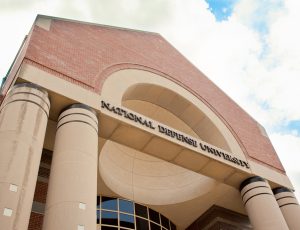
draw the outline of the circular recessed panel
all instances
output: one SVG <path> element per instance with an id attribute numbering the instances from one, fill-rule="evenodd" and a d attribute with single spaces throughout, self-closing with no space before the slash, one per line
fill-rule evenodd
<path id="1" fill-rule="evenodd" d="M 101 177 L 109 188 L 116 193 L 123 197 L 147 204 L 158 205 L 174 204 L 190 200 L 203 195 L 209 192 L 216 186 L 216 182 L 214 180 L 178 166 L 120 144 L 108 140 L 103 147 L 99 159 L 99 169 Z"/>

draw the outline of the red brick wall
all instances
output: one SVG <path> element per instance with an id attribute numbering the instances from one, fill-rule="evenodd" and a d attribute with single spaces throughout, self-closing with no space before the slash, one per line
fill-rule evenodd
<path id="1" fill-rule="evenodd" d="M 48 185 L 48 183 L 40 182 L 42 181 L 37 181 L 34 197 L 34 201 L 46 204 L 46 200 Z M 28 230 L 40 230 L 42 229 L 43 219 L 44 215 L 39 213 L 31 212 L 31 216 L 30 217 Z"/>
<path id="2" fill-rule="evenodd" d="M 40 182 L 42 181 L 37 181 L 34 197 L 34 201 L 40 202 L 42 203 L 46 203 L 46 199 L 48 186 L 48 183 Z"/>
<path id="3" fill-rule="evenodd" d="M 38 174 L 39 178 L 36 183 L 36 186 L 33 200 L 40 203 L 45 204 L 46 202 L 47 193 L 48 187 L 47 179 L 49 179 L 49 169 L 47 169 L 51 167 L 52 156 L 52 152 L 48 150 L 44 149 L 43 150 L 41 158 L 41 163 L 44 165 L 40 165 Z M 42 212 L 42 210 L 33 209 L 31 215 L 29 223 L 29 230 L 37 230 L 42 229 L 43 218 L 43 214 L 37 213 L 34 212 Z M 40 180 L 45 180 L 45 183 L 44 181 Z"/>
<path id="4" fill-rule="evenodd" d="M 237 230 L 241 229 L 248 230 L 252 229 L 248 217 L 239 213 L 217 206 L 216 207 L 215 205 L 210 208 L 193 222 L 190 226 L 185 229 L 188 230 L 200 230 L 204 229 L 211 230 Z"/>
<path id="5" fill-rule="evenodd" d="M 148 70 L 159 73 L 169 79 L 179 84 L 191 92 L 210 107 L 224 122 L 236 138 L 244 152 L 250 157 L 262 163 L 284 172 L 284 170 L 269 139 L 263 135 L 258 127 L 256 122 L 221 90 L 188 61 L 175 49 L 159 35 L 154 33 L 141 32 L 67 21 L 53 19 L 51 25 L 50 32 L 37 26 L 34 27 L 26 55 L 26 60 L 44 70 L 49 71 L 66 80 L 95 92 L 101 92 L 102 85 L 110 73 L 119 69 L 130 68 L 135 68 Z"/>
<path id="6" fill-rule="evenodd" d="M 43 219 L 43 215 L 41 214 L 36 213 L 32 212 L 31 213 L 30 219 L 29 223 L 28 230 L 42 230 Z"/>

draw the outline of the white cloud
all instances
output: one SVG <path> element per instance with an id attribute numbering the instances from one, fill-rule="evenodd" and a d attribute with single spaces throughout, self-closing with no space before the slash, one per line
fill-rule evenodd
<path id="1" fill-rule="evenodd" d="M 280 1 L 273 1 L 274 9 L 269 5 L 272 1 L 243 1 L 235 9 L 233 14 L 227 21 L 217 22 L 208 11 L 200 10 L 195 15 L 190 13 L 185 7 L 179 5 L 175 9 L 176 19 L 169 20 L 176 25 L 176 30 L 165 30 L 161 32 L 191 61 L 256 119 L 269 130 L 271 138 L 279 155 L 295 186 L 299 199 L 300 197 L 300 169 L 297 164 L 300 154 L 300 139 L 294 134 L 298 134 L 298 130 L 291 130 L 291 135 L 282 135 L 274 132 L 283 124 L 291 120 L 300 119 L 300 109 L 297 103 L 300 97 L 299 83 L 300 69 L 300 49 L 298 44 L 300 32 L 296 24 L 300 21 L 298 11 L 300 2 L 296 0 L 284 1 L 284 7 L 279 8 Z M 266 15 L 258 19 L 268 30 L 260 32 L 251 22 L 257 15 L 257 10 L 260 6 Z M 198 3 L 194 2 L 195 8 Z"/>
<path id="2" fill-rule="evenodd" d="M 300 97 L 299 83 L 300 71 L 300 30 L 298 29 L 300 20 L 300 0 L 240 0 L 233 11 L 233 15 L 229 17 L 227 21 L 217 22 L 214 16 L 208 9 L 207 3 L 203 0 L 193 0 L 187 1 L 177 0 L 129 1 L 111 0 L 63 1 L 55 0 L 33 1 L 18 1 L 14 0 L 12 5 L 7 0 L 0 10 L 0 27 L 4 34 L 1 38 L 0 49 L 0 76 L 5 75 L 24 36 L 28 32 L 37 13 L 89 21 L 97 23 L 128 27 L 159 32 L 213 81 L 257 120 L 270 131 L 271 138 L 288 171 L 299 190 L 300 170 L 296 168 L 295 161 L 288 159 L 295 159 L 300 148 L 298 136 L 274 133 L 275 129 L 285 122 L 300 119 L 300 109 L 297 103 Z M 287 154 L 285 149 L 290 149 Z"/>

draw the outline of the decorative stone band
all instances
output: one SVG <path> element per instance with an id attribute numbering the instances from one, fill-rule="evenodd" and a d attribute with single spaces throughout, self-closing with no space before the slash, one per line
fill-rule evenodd
<path id="1" fill-rule="evenodd" d="M 254 176 L 247 179 L 241 183 L 240 188 L 242 199 L 249 217 L 251 223 L 254 229 L 273 230 L 287 230 L 289 229 L 285 220 L 278 206 L 274 196 L 268 182 L 264 179 L 258 176 Z"/>
<path id="2" fill-rule="evenodd" d="M 47 95 L 48 95 L 47 91 L 43 88 L 40 86 L 30 82 L 26 82 L 24 83 L 20 83 L 13 86 L 12 89 L 23 87 L 26 87 L 36 89 L 42 92 Z"/>
<path id="3" fill-rule="evenodd" d="M 50 101 L 48 97 L 48 93 L 44 89 L 37 85 L 32 83 L 22 83 L 14 86 L 11 89 L 8 93 L 0 109 L 0 112 L 8 105 L 15 102 L 27 102 L 35 105 L 41 108 L 48 118 L 49 114 L 50 106 Z"/>
<path id="4" fill-rule="evenodd" d="M 97 116 L 97 113 L 94 111 L 96 110 L 94 110 L 88 106 L 84 104 L 76 103 L 77 104 L 73 104 L 66 107 L 60 112 L 61 114 L 65 111 L 72 108 L 78 108 L 85 109 L 91 112 L 96 116 Z"/>
<path id="5" fill-rule="evenodd" d="M 299 204 L 292 190 L 289 189 L 284 187 L 278 187 L 274 189 L 273 188 L 273 192 L 280 208 L 284 206 L 291 205 L 299 205 Z"/>
<path id="6" fill-rule="evenodd" d="M 258 176 L 254 176 L 247 179 L 241 183 L 240 188 L 242 199 L 245 206 L 251 199 L 252 199 L 258 196 L 263 196 L 261 195 L 268 196 L 270 195 L 273 196 L 271 189 L 268 183 L 262 178 Z"/>
<path id="7" fill-rule="evenodd" d="M 96 112 L 91 108 L 86 105 L 82 104 L 73 104 L 63 109 L 59 116 L 58 121 L 57 129 L 58 129 L 64 125 L 75 122 L 78 123 L 83 123 L 88 125 L 92 128 L 98 133 L 98 120 Z"/>
<path id="8" fill-rule="evenodd" d="M 288 226 L 290 230 L 296 230 L 300 229 L 300 207 L 298 202 L 292 190 L 289 189 L 284 187 L 279 187 L 272 190 L 275 196 L 275 198 Z"/>

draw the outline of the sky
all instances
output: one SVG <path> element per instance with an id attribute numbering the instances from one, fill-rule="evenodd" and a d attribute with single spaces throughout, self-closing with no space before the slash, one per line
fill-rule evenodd
<path id="1" fill-rule="evenodd" d="M 296 195 L 300 200 L 300 124 L 300 78 L 300 27 L 299 0 L 153 0 L 58 0 L 0 0 L 0 28 L 2 32 L 0 39 L 0 79 L 5 76 L 24 37 L 28 32 L 37 14 L 42 14 L 121 27 L 157 32 L 163 36 L 188 59 L 265 128 L 296 190 Z"/>

